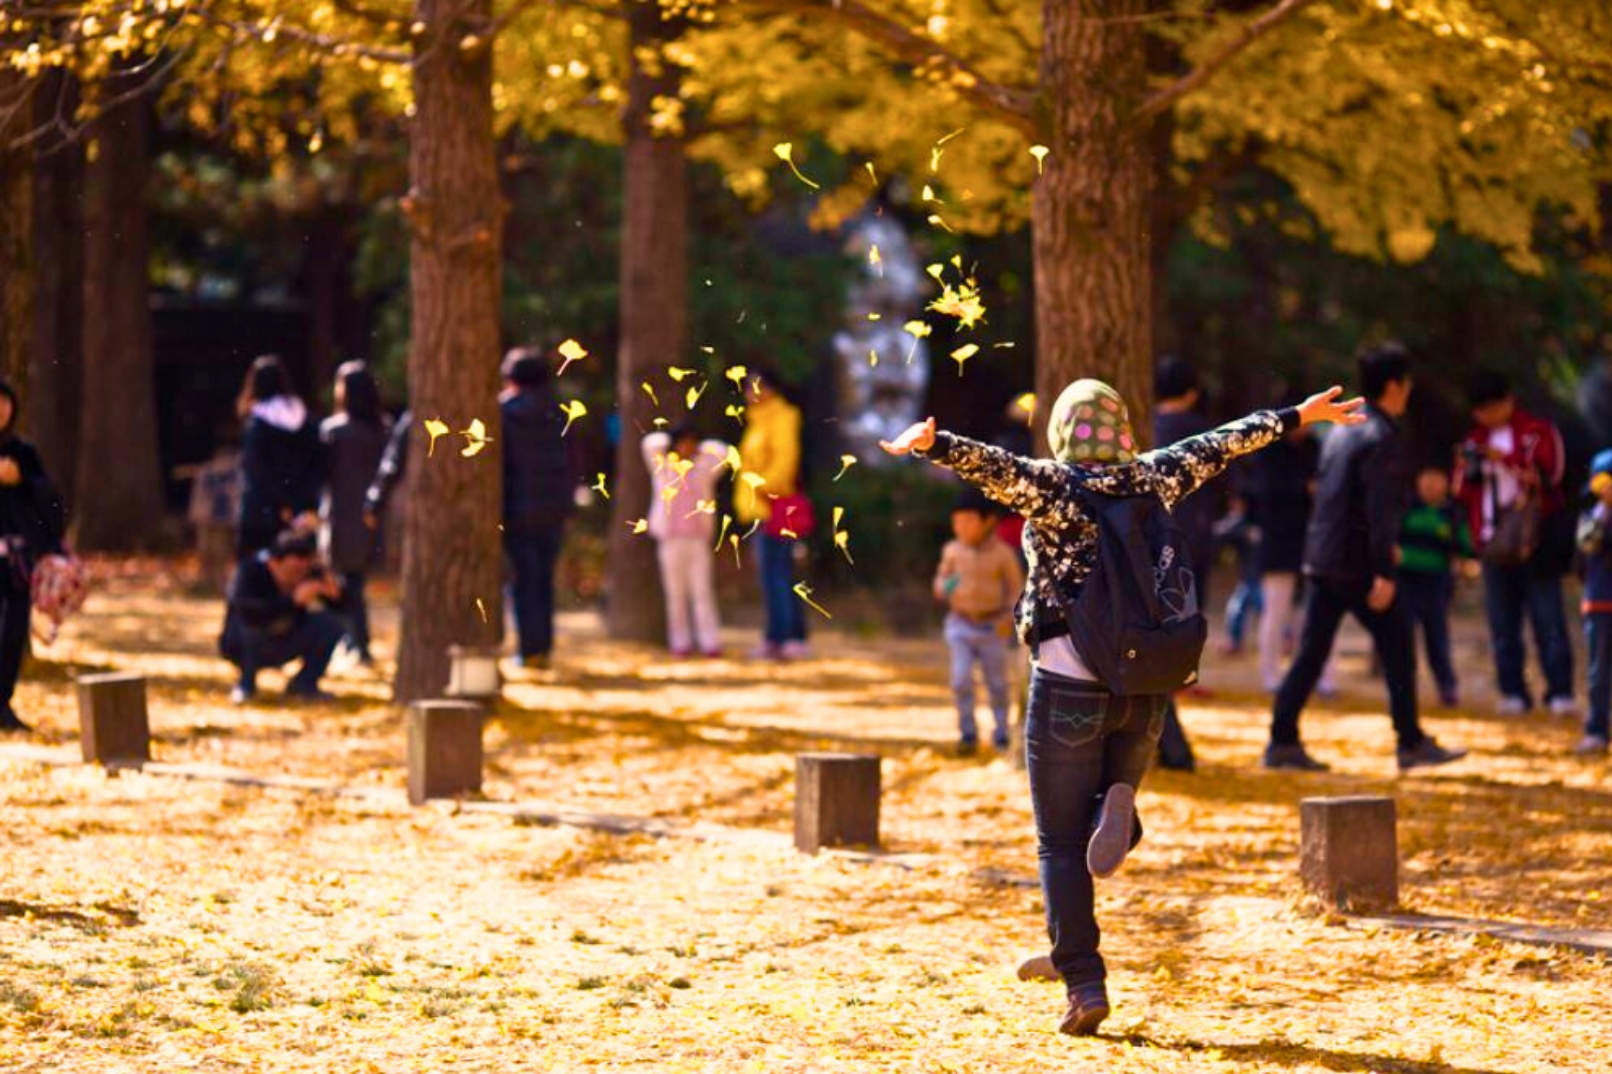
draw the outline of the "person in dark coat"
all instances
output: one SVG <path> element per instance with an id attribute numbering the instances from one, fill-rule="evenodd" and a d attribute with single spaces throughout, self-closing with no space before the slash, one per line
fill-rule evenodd
<path id="1" fill-rule="evenodd" d="M 290 529 L 279 534 L 272 546 L 239 563 L 229 586 L 225 624 L 220 641 L 220 653 L 239 669 L 239 680 L 231 695 L 232 703 L 243 704 L 255 697 L 257 673 L 262 669 L 300 661 L 300 667 L 286 687 L 288 697 L 318 700 L 324 697 L 319 683 L 344 632 L 342 620 L 323 606 L 340 599 L 340 588 L 318 560 L 316 537 Z"/>
<path id="2" fill-rule="evenodd" d="M 304 516 L 311 518 L 318 508 L 323 476 L 323 461 L 318 428 L 302 400 L 292 393 L 286 369 L 276 355 L 263 355 L 253 362 L 236 405 L 243 422 L 241 512 L 237 538 L 237 554 L 246 560 L 272 544 L 281 530 Z"/>
<path id="3" fill-rule="evenodd" d="M 1363 353 L 1359 363 L 1362 393 L 1369 401 L 1366 423 L 1334 430 L 1323 444 L 1316 480 L 1313 509 L 1306 533 L 1303 567 L 1309 583 L 1298 653 L 1277 691 L 1264 766 L 1273 769 L 1323 770 L 1327 767 L 1307 753 L 1299 738 L 1299 718 L 1322 674 L 1344 615 L 1351 614 L 1370 634 L 1384 670 L 1397 745 L 1397 761 L 1401 770 L 1449 763 L 1465 755 L 1465 751 L 1444 749 L 1421 729 L 1417 710 L 1414 639 L 1405 603 L 1396 593 L 1396 550 L 1404 504 L 1400 423 L 1413 388 L 1408 353 L 1392 342 Z"/>
<path id="4" fill-rule="evenodd" d="M 1263 687 L 1272 694 L 1281 686 L 1282 656 L 1287 643 L 1302 575 L 1305 542 L 1319 457 L 1317 442 L 1306 430 L 1293 431 L 1251 460 L 1244 488 L 1250 520 L 1262 536 L 1252 555 L 1260 580 L 1264 608 L 1259 630 L 1259 668 Z M 1323 697 L 1335 694 L 1330 661 L 1319 680 L 1319 691 Z"/>
<path id="5" fill-rule="evenodd" d="M 365 666 L 372 664 L 367 611 L 364 595 L 365 579 L 377 547 L 377 530 L 366 524 L 365 509 L 371 481 L 378 471 L 389 440 L 390 424 L 381 408 L 378 387 L 366 364 L 351 360 L 337 369 L 334 398 L 336 413 L 321 424 L 320 435 L 325 455 L 327 482 L 321 507 L 322 545 L 341 586 L 342 599 L 337 611 L 347 621 L 347 642 Z"/>
<path id="6" fill-rule="evenodd" d="M 382 526 L 386 507 L 397 487 L 406 475 L 409 431 L 413 421 L 412 411 L 404 410 L 393 424 L 388 440 L 365 496 L 364 519 L 366 526 L 373 530 L 379 530 Z"/>
<path id="7" fill-rule="evenodd" d="M 15 434 L 20 402 L 10 383 L 0 379 L 0 733 L 29 731 L 30 727 L 15 714 L 11 703 L 28 643 L 32 611 L 30 583 L 33 565 L 43 556 L 61 552 L 66 519 L 62 497 L 44 469 L 40 455 L 32 445 Z"/>
<path id="8" fill-rule="evenodd" d="M 553 647 L 554 572 L 564 533 L 565 522 L 573 507 L 574 485 L 563 440 L 564 417 L 552 387 L 552 371 L 546 358 L 536 348 L 516 348 L 507 355 L 502 368 L 506 386 L 500 397 L 502 419 L 504 544 L 513 570 L 513 604 L 522 663 L 529 667 L 547 667 Z"/>

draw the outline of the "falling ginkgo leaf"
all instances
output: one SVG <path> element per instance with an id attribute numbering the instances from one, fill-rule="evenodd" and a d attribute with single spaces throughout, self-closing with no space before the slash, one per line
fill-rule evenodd
<path id="1" fill-rule="evenodd" d="M 814 190 L 820 189 L 819 184 L 806 177 L 799 169 L 793 159 L 792 151 L 793 151 L 792 143 L 784 142 L 775 145 L 772 149 L 778 158 L 787 163 L 796 178 Z"/>
<path id="2" fill-rule="evenodd" d="M 674 382 L 679 383 L 686 378 L 695 374 L 695 370 L 677 367 L 668 367 L 667 372 L 669 376 Z"/>
<path id="3" fill-rule="evenodd" d="M 737 365 L 728 369 L 725 373 L 725 377 L 734 383 L 736 389 L 742 391 L 743 389 L 743 383 L 748 373 L 747 367 L 741 365 Z"/>
<path id="4" fill-rule="evenodd" d="M 833 509 L 831 530 L 835 546 L 844 554 L 848 562 L 854 565 L 854 561 L 848 549 L 849 533 L 840 529 L 840 525 L 846 512 L 844 507 L 836 505 Z"/>
<path id="5" fill-rule="evenodd" d="M 954 233 L 952 228 L 937 214 L 932 214 L 927 217 L 927 222 L 931 225 L 939 228 L 949 233 Z"/>
<path id="6" fill-rule="evenodd" d="M 868 257 L 869 264 L 875 269 L 878 275 L 882 278 L 883 274 L 883 270 L 881 256 L 877 244 L 871 244 L 870 247 Z"/>
<path id="7" fill-rule="evenodd" d="M 719 552 L 726 537 L 728 536 L 733 520 L 730 515 L 723 514 L 720 529 L 713 552 Z"/>
<path id="8" fill-rule="evenodd" d="M 839 471 L 832 480 L 836 482 L 854 465 L 859 461 L 854 454 L 845 454 L 840 457 L 841 467 Z"/>
<path id="9" fill-rule="evenodd" d="M 817 611 L 828 619 L 832 619 L 832 615 L 823 607 L 812 600 L 811 595 L 812 591 L 803 581 L 793 586 L 793 592 L 799 597 L 810 607 Z"/>
<path id="10" fill-rule="evenodd" d="M 934 192 L 933 188 L 926 183 L 922 188 L 921 199 L 926 202 L 933 202 L 936 204 L 944 204 Z"/>
<path id="11" fill-rule="evenodd" d="M 478 597 L 475 601 L 480 616 L 484 624 L 489 621 L 488 615 L 484 601 Z"/>
<path id="12" fill-rule="evenodd" d="M 610 494 L 606 486 L 606 474 L 598 471 L 596 484 L 591 489 L 600 493 L 606 500 L 610 500 Z"/>
<path id="13" fill-rule="evenodd" d="M 660 404 L 652 385 L 647 381 L 641 382 L 641 387 L 648 395 L 651 399 L 653 404 L 658 408 Z"/>
<path id="14" fill-rule="evenodd" d="M 967 343 L 951 352 L 951 357 L 958 362 L 960 376 L 963 371 L 965 361 L 977 354 L 980 348 L 975 343 Z"/>
<path id="15" fill-rule="evenodd" d="M 586 415 L 588 408 L 580 401 L 575 400 L 560 404 L 560 408 L 567 418 L 566 424 L 562 430 L 562 437 L 566 434 L 574 421 Z"/>
<path id="16" fill-rule="evenodd" d="M 1044 170 L 1044 162 L 1050 151 L 1045 145 L 1034 145 L 1029 148 L 1029 152 L 1035 159 L 1037 164 L 1038 174 L 1043 174 Z"/>
<path id="17" fill-rule="evenodd" d="M 467 442 L 461 453 L 463 457 L 473 457 L 483 451 L 491 441 L 486 436 L 486 426 L 480 418 L 471 420 L 469 427 L 461 432 Z"/>
<path id="18" fill-rule="evenodd" d="M 938 282 L 942 281 L 945 271 L 945 265 L 937 262 L 926 266 L 926 273 L 932 277 Z"/>
<path id="19" fill-rule="evenodd" d="M 428 444 L 428 459 L 433 454 L 435 444 L 440 437 L 449 433 L 450 429 L 446 423 L 438 419 L 425 419 L 423 423 L 424 428 L 430 438 Z"/>
<path id="20" fill-rule="evenodd" d="M 907 321 L 903 326 L 903 331 L 913 336 L 913 343 L 906 358 L 906 364 L 910 364 L 915 356 L 919 341 L 931 335 L 933 329 L 925 322 L 915 319 Z"/>
<path id="21" fill-rule="evenodd" d="M 705 390 L 706 385 L 700 385 L 698 386 L 690 386 L 687 390 L 685 396 L 686 406 L 688 410 L 693 410 Z"/>
<path id="22" fill-rule="evenodd" d="M 558 351 L 564 360 L 557 374 L 562 376 L 571 363 L 587 357 L 589 352 L 576 339 L 567 339 L 559 345 Z"/>
<path id="23" fill-rule="evenodd" d="M 870 367 L 876 368 L 879 360 L 878 355 L 876 350 L 869 350 L 869 357 Z"/>
<path id="24" fill-rule="evenodd" d="M 729 542 L 734 552 L 735 558 L 736 566 L 742 566 L 742 559 L 740 553 L 740 538 L 737 534 L 728 536 Z"/>
<path id="25" fill-rule="evenodd" d="M 736 474 L 740 471 L 741 465 L 741 456 L 738 448 L 732 445 L 726 445 L 725 453 L 723 464 L 729 467 L 732 473 Z"/>
<path id="26" fill-rule="evenodd" d="M 627 523 L 633 535 L 640 535 L 648 531 L 648 527 L 647 519 L 640 519 Z"/>
<path id="27" fill-rule="evenodd" d="M 869 175 L 872 182 L 875 187 L 879 186 L 879 181 L 874 166 L 871 161 L 864 162 L 864 167 Z"/>
<path id="28" fill-rule="evenodd" d="M 731 404 L 726 407 L 725 412 L 726 416 L 730 417 L 742 422 L 744 410 L 744 406 Z"/>

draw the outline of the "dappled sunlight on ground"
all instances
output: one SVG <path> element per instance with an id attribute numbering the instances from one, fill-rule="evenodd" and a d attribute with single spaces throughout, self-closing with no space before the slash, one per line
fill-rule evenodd
<path id="1" fill-rule="evenodd" d="M 1296 886 L 1297 800 L 1314 794 L 1393 794 L 1399 802 L 1403 902 L 1411 911 L 1612 929 L 1612 785 L 1607 762 L 1568 757 L 1575 726 L 1545 717 L 1509 721 L 1468 710 L 1430 715 L 1433 733 L 1474 749 L 1473 759 L 1429 775 L 1397 776 L 1388 723 L 1357 649 L 1346 664 L 1345 697 L 1306 714 L 1306 741 L 1338 770 L 1323 776 L 1263 773 L 1256 766 L 1268 712 L 1246 656 L 1211 664 L 1212 696 L 1185 707 L 1201 771 L 1153 773 L 1139 800 L 1149 836 L 1121 874 L 1098 889 L 1116 1011 L 1103 1040 L 1079 1043 L 1056 1036 L 1057 990 L 1014 981 L 1015 962 L 1045 945 L 1024 774 L 1002 758 L 957 759 L 940 643 L 818 634 L 815 660 L 782 667 L 738 658 L 689 662 L 603 640 L 589 615 L 566 616 L 555 670 L 517 675 L 487 732 L 487 798 L 788 831 L 797 751 L 864 747 L 884 754 L 883 834 L 903 867 L 801 856 L 773 847 L 612 836 L 458 812 L 447 802 L 412 811 L 392 804 L 0 760 L 0 1069 L 11 1070 L 898 1070 L 1397 1071 L 1421 1074 L 1602 1069 L 1612 1049 L 1612 965 L 1586 956 L 1467 937 L 1350 928 L 1308 906 Z M 213 655 L 219 604 L 127 574 L 112 580 L 28 676 L 17 706 L 57 746 L 75 742 L 71 674 L 114 666 L 148 674 L 156 756 L 393 788 L 403 786 L 404 727 L 382 680 L 353 668 L 332 680 L 337 703 L 283 708 L 268 677 L 263 703 L 230 708 L 226 668 Z M 384 660 L 396 619 L 384 592 L 377 616 Z"/>

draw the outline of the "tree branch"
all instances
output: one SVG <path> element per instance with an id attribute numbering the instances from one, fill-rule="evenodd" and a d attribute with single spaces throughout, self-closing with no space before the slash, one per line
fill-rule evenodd
<path id="1" fill-rule="evenodd" d="M 875 12 L 857 0 L 738 0 L 739 3 L 780 13 L 831 20 L 884 47 L 894 56 L 915 66 L 936 65 L 955 76 L 951 84 L 960 92 L 1025 131 L 1033 131 L 1032 94 L 1024 89 L 1000 84 L 983 75 L 974 64 L 927 37 L 914 32 L 888 16 Z"/>
<path id="2" fill-rule="evenodd" d="M 1136 120 L 1150 119 L 1174 105 L 1179 99 L 1201 87 L 1221 69 L 1255 42 L 1312 2 L 1312 0 L 1281 0 L 1273 8 L 1241 27 L 1240 33 L 1217 53 L 1177 80 L 1154 93 L 1134 112 L 1132 118 Z"/>

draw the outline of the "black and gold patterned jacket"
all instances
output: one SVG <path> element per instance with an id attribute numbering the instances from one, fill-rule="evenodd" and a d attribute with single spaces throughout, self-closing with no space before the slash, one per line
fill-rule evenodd
<path id="1" fill-rule="evenodd" d="M 1105 466 L 1082 466 L 1049 459 L 1033 459 L 943 431 L 937 431 L 933 448 L 920 455 L 951 470 L 992 499 L 1027 519 L 1023 542 L 1029 568 L 1024 596 L 1017 611 L 1017 631 L 1021 640 L 1030 645 L 1038 608 L 1059 609 L 1070 601 L 1093 569 L 1097 546 L 1096 524 L 1085 512 L 1073 486 L 1116 496 L 1156 494 L 1168 510 L 1219 473 L 1235 458 L 1260 450 L 1300 423 L 1296 407 L 1279 411 L 1260 411 L 1200 435 L 1142 455 L 1132 462 Z"/>

